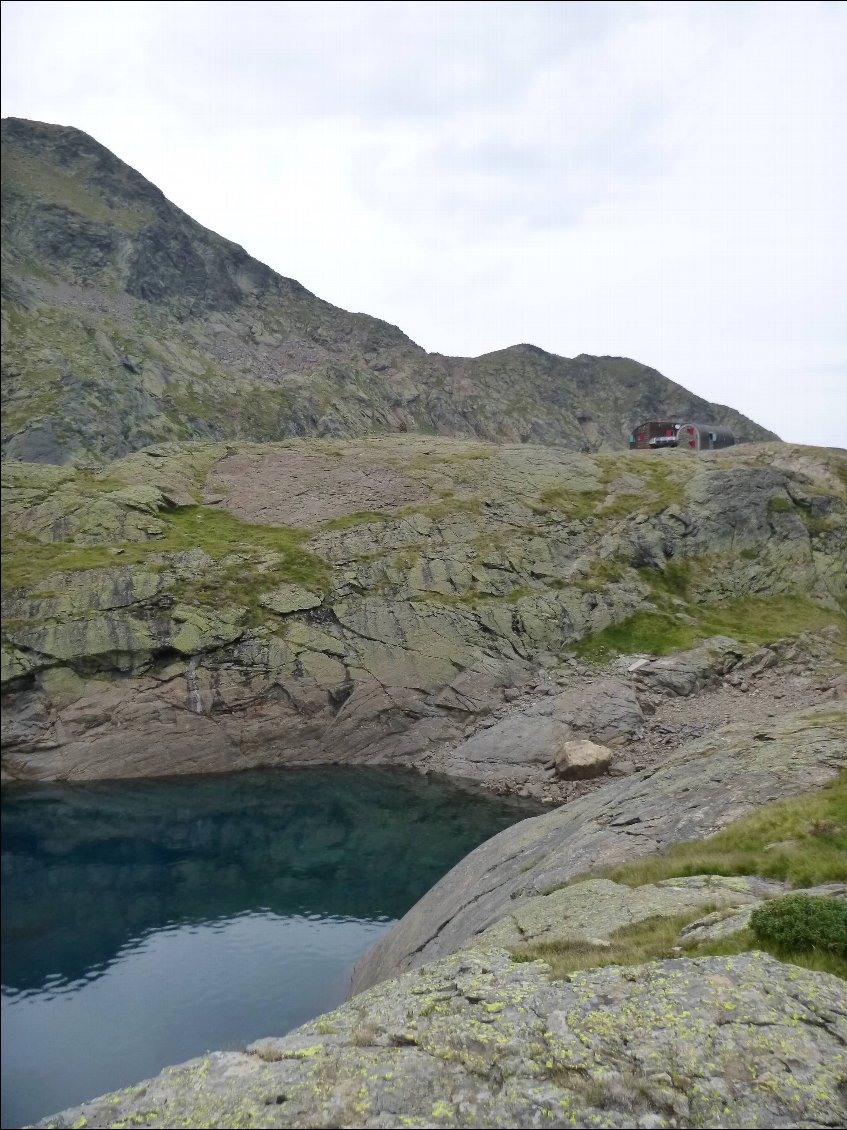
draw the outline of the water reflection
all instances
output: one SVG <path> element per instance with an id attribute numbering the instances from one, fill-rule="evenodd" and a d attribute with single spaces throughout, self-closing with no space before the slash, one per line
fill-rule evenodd
<path id="1" fill-rule="evenodd" d="M 458 788 L 453 783 L 384 771 L 319 769 L 165 781 L 15 788 L 3 796 L 3 1126 L 16 1126 L 215 1047 L 232 1047 L 270 1033 L 281 1033 L 339 1002 L 352 962 L 446 870 L 477 843 L 537 809 Z"/>

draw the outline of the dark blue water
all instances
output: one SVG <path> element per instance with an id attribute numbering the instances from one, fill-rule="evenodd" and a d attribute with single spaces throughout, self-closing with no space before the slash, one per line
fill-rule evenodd
<path id="1" fill-rule="evenodd" d="M 210 1049 L 238 1047 L 264 1035 L 281 1034 L 343 1000 L 353 962 L 468 850 L 505 827 L 539 809 L 443 781 L 378 770 L 334 768 L 172 780 L 10 788 L 2 798 L 2 1126 L 15 1127 L 134 1081 Z"/>

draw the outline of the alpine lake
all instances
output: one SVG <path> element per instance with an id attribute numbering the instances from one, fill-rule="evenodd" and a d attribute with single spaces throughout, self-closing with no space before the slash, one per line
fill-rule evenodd
<path id="1" fill-rule="evenodd" d="M 511 824 L 541 811 L 534 803 L 493 796 L 474 786 L 390 769 L 323 768 L 260 770 L 233 775 L 62 785 L 10 785 L 2 795 L 2 1127 L 13 1129 L 108 1091 L 130 1085 L 209 1050 L 239 1048 L 263 1036 L 280 1035 L 343 1001 L 355 960 L 471 849 Z"/>

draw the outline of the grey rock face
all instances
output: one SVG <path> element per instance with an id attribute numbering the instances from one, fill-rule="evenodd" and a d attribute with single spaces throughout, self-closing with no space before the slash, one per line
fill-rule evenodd
<path id="1" fill-rule="evenodd" d="M 812 594 L 834 611 L 847 579 L 842 548 L 847 520 L 830 515 L 808 529 L 797 513 L 774 512 L 799 523 L 803 535 L 786 540 L 769 524 L 770 500 L 794 481 L 787 470 L 762 475 L 759 461 L 777 458 L 773 449 L 721 453 L 720 489 L 747 497 L 746 543 L 736 552 L 737 528 L 720 525 L 723 502 L 700 489 L 711 460 L 665 462 L 653 453 L 590 456 L 524 445 L 499 446 L 406 434 L 358 441 L 258 445 L 236 451 L 224 444 L 159 445 L 112 464 L 107 474 L 33 464 L 3 464 L 4 517 L 13 549 L 4 558 L 3 710 L 5 770 L 14 777 L 40 779 L 128 776 L 342 760 L 419 766 L 471 777 L 497 787 L 545 788 L 544 768 L 562 739 L 583 738 L 614 748 L 644 736 L 644 715 L 663 693 L 676 696 L 712 686 L 738 657 L 738 645 L 724 640 L 605 678 L 557 661 L 580 640 L 644 613 L 673 627 L 682 605 L 695 617 L 723 595 L 731 574 L 734 595 Z M 689 602 L 667 595 L 667 578 L 628 566 L 634 536 L 646 527 L 664 531 L 677 562 L 670 579 L 689 578 Z M 837 455 L 779 449 L 802 460 L 818 498 L 829 497 Z M 64 666 L 85 681 L 78 704 L 50 696 L 48 671 Z M 504 720 L 500 707 L 538 682 L 543 671 L 544 711 L 514 709 L 523 722 Z M 746 682 L 774 658 L 767 649 L 738 675 Z M 371 510 L 364 511 L 372 478 L 380 485 Z M 694 531 L 707 520 L 711 541 L 703 546 Z M 489 736 L 473 732 L 497 717 Z M 700 513 L 687 492 L 705 499 Z"/>
<path id="2" fill-rule="evenodd" d="M 555 702 L 558 715 L 571 731 L 590 740 L 607 745 L 614 746 L 626 741 L 639 738 L 643 732 L 644 716 L 633 686 L 621 678 L 609 678 L 598 680 L 585 689 L 577 689 L 561 694 Z"/>
<path id="3" fill-rule="evenodd" d="M 806 1127 L 843 1125 L 847 991 L 838 978 L 784 965 L 764 955 L 669 961 L 575 973 L 565 982 L 549 982 L 543 964 L 514 964 L 497 949 L 456 955 L 378 987 L 283 1038 L 258 1040 L 243 1052 L 219 1052 L 166 1071 L 156 1078 L 41 1121 L 40 1127 L 204 1127 L 520 1127 Z"/>
<path id="4" fill-rule="evenodd" d="M 561 742 L 567 733 L 565 725 L 543 706 L 507 717 L 458 745 L 445 759 L 445 769 L 452 775 L 482 780 L 496 779 L 507 775 L 517 780 L 526 779 L 532 772 L 553 760 Z"/>
<path id="5" fill-rule="evenodd" d="M 445 756 L 441 768 L 452 775 L 485 781 L 508 779 L 519 782 L 527 779 L 539 769 L 548 765 L 565 765 L 564 745 L 607 743 L 611 745 L 640 736 L 643 728 L 643 714 L 633 687 L 625 681 L 615 678 L 601 678 L 554 696 L 551 701 L 534 704 L 497 722 L 459 744 Z M 608 752 L 583 764 L 585 770 L 589 764 L 597 765 L 596 771 L 561 773 L 574 779 L 594 776 L 607 770 L 611 756 Z"/>
<path id="6" fill-rule="evenodd" d="M 717 681 L 719 677 L 730 671 L 742 659 L 744 652 L 738 642 L 727 637 L 716 636 L 704 642 L 701 647 L 644 663 L 639 664 L 632 672 L 633 678 L 638 685 L 654 693 L 686 697 Z"/>
<path id="7" fill-rule="evenodd" d="M 837 704 L 775 719 L 769 726 L 734 724 L 680 748 L 664 764 L 614 782 L 551 813 L 519 823 L 479 847 L 454 868 L 365 955 L 354 974 L 355 991 L 454 951 L 513 911 L 521 899 L 537 897 L 588 870 L 654 853 L 673 843 L 707 836 L 766 802 L 819 787 L 847 763 L 847 710 Z"/>

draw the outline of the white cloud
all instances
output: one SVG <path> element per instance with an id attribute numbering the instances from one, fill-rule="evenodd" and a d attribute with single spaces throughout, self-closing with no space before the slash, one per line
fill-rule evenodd
<path id="1" fill-rule="evenodd" d="M 847 99 L 841 56 L 846 20 L 842 5 L 828 4 L 661 4 L 451 3 L 9 3 L 4 5 L 4 113 L 78 125 L 146 174 L 186 211 L 333 302 L 384 317 L 438 352 L 480 353 L 523 340 L 566 355 L 591 352 L 633 355 L 707 397 L 736 406 L 792 440 L 847 444 L 847 342 L 844 275 L 847 156 L 840 112 Z"/>

